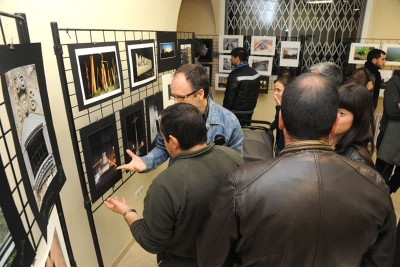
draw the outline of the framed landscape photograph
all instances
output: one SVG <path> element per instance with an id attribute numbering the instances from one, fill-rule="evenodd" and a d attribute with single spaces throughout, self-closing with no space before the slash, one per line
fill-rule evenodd
<path id="1" fill-rule="evenodd" d="M 177 52 L 178 47 L 177 38 L 177 32 L 158 31 L 160 32 L 156 32 L 158 52 L 158 70 L 160 73 L 178 68 L 181 64 L 181 60 L 180 53 Z"/>
<path id="2" fill-rule="evenodd" d="M 220 91 L 225 91 L 227 86 L 228 74 L 218 73 L 216 73 L 215 78 L 215 90 Z"/>
<path id="3" fill-rule="evenodd" d="M 220 55 L 219 58 L 219 72 L 226 73 L 230 73 L 234 67 L 231 63 L 231 56 L 229 55 Z"/>
<path id="4" fill-rule="evenodd" d="M 273 58 L 271 57 L 251 56 L 249 56 L 248 62 L 250 66 L 251 67 L 255 70 L 261 75 L 268 76 L 270 76 L 272 72 L 272 66 Z"/>
<path id="5" fill-rule="evenodd" d="M 202 53 L 198 61 L 201 62 L 212 62 L 213 56 L 213 39 L 200 39 L 203 43 L 204 48 Z"/>
<path id="6" fill-rule="evenodd" d="M 274 36 L 252 36 L 251 39 L 250 54 L 253 55 L 264 55 L 271 56 L 275 55 L 276 37 Z"/>
<path id="7" fill-rule="evenodd" d="M 157 74 L 155 60 L 155 45 L 154 40 L 146 40 L 142 41 L 126 41 L 126 47 L 128 62 L 129 77 L 131 90 L 135 90 L 150 83 L 154 82 L 157 78 Z"/>
<path id="8" fill-rule="evenodd" d="M 78 105 L 79 110 L 83 110 L 90 107 L 94 106 L 123 94 L 123 82 L 122 73 L 119 55 L 118 42 L 105 42 L 103 43 L 93 43 L 71 44 L 68 47 L 71 65 Z"/>
<path id="9" fill-rule="evenodd" d="M 193 44 L 193 40 L 191 39 L 179 39 L 178 42 L 179 47 L 180 51 L 180 55 L 181 65 L 188 64 L 193 64 L 194 62 Z"/>
<path id="10" fill-rule="evenodd" d="M 116 169 L 120 164 L 120 158 L 117 132 L 116 127 L 115 114 L 106 117 L 86 126 L 80 130 L 81 141 L 90 191 L 92 204 L 98 199 L 118 181 L 122 176 L 121 171 Z"/>
<path id="11" fill-rule="evenodd" d="M 282 67 L 298 67 L 299 63 L 300 49 L 301 42 L 289 41 L 281 41 L 280 61 L 279 66 Z"/>
<path id="12" fill-rule="evenodd" d="M 349 64 L 364 64 L 367 60 L 367 56 L 370 51 L 375 48 L 379 50 L 380 44 L 376 44 L 356 43 L 351 43 L 351 45 L 349 55 Z"/>
<path id="13" fill-rule="evenodd" d="M 159 130 L 159 121 L 161 113 L 163 109 L 163 96 L 161 92 L 160 92 L 153 95 L 146 98 L 145 97 L 146 112 L 147 128 L 148 146 L 148 150 L 149 152 L 154 148 Z"/>
<path id="14" fill-rule="evenodd" d="M 145 124 L 144 107 L 143 100 L 142 100 L 121 110 L 120 111 L 120 116 L 122 136 L 124 151 L 128 149 L 132 151 L 136 155 L 141 157 L 147 154 L 147 148 L 146 133 Z M 131 161 L 131 157 L 125 152 L 125 165 Z"/>
<path id="15" fill-rule="evenodd" d="M 268 93 L 268 89 L 269 77 L 267 76 L 260 76 L 259 93 L 262 94 L 266 94 Z"/>
<path id="16" fill-rule="evenodd" d="M 204 63 L 202 64 L 204 68 L 209 76 L 209 81 L 211 87 L 212 75 L 212 64 L 206 64 Z"/>
<path id="17" fill-rule="evenodd" d="M 400 45 L 398 44 L 383 44 L 383 46 L 382 50 L 386 52 L 386 65 L 396 66 L 400 66 Z"/>
<path id="18" fill-rule="evenodd" d="M 219 50 L 218 48 L 219 53 L 230 53 L 232 49 L 239 47 L 243 47 L 243 39 L 244 39 L 243 35 L 220 35 L 219 38 Z"/>

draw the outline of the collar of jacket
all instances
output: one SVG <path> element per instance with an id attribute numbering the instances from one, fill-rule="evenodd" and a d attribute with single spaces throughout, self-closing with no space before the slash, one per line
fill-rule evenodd
<path id="1" fill-rule="evenodd" d="M 244 61 L 246 62 L 243 62 L 241 63 L 232 70 L 233 71 L 241 67 L 245 66 L 249 66 L 248 62 Z"/>
<path id="2" fill-rule="evenodd" d="M 191 158 L 198 156 L 202 154 L 208 153 L 210 151 L 214 149 L 215 144 L 211 142 L 212 143 L 206 144 L 208 145 L 195 151 L 184 151 L 177 155 L 170 164 L 170 166 L 175 162 L 180 159 Z"/>
<path id="3" fill-rule="evenodd" d="M 322 141 L 314 140 L 308 140 L 306 141 L 299 141 L 291 143 L 285 146 L 283 150 L 281 151 L 280 155 L 286 154 L 288 153 L 297 152 L 303 150 L 313 150 L 315 149 L 320 150 L 333 151 L 333 147 L 328 144 Z"/>

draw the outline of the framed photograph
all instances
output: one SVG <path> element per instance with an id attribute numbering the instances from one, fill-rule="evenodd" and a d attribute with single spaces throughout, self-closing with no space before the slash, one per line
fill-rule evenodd
<path id="1" fill-rule="evenodd" d="M 122 73 L 119 55 L 118 42 L 105 42 L 101 43 L 70 44 L 68 47 L 75 88 L 79 110 L 83 110 L 101 103 L 121 95 L 123 94 L 123 82 Z"/>
<path id="2" fill-rule="evenodd" d="M 269 77 L 267 76 L 260 76 L 259 93 L 262 94 L 267 94 L 268 92 Z"/>
<path id="3" fill-rule="evenodd" d="M 3 163 L 0 156 L 0 177 L 3 177 L 0 180 L 0 252 L 0 266 L 19 266 L 21 267 L 30 266 L 34 259 L 36 254 L 30 242 L 16 206 L 6 177 L 7 177 L 3 167 Z"/>
<path id="4" fill-rule="evenodd" d="M 255 70 L 261 75 L 268 76 L 270 76 L 272 72 L 272 66 L 273 58 L 271 57 L 251 56 L 249 56 L 248 62 L 250 66 L 251 67 Z"/>
<path id="5" fill-rule="evenodd" d="M 173 104 L 174 104 L 174 100 L 171 100 L 171 84 L 173 76 L 173 74 L 169 73 L 162 76 L 163 102 L 163 107 L 165 108 Z"/>
<path id="6" fill-rule="evenodd" d="M 229 74 L 217 73 L 216 72 L 215 79 L 215 90 L 221 91 L 225 91 L 227 86 L 227 82 Z"/>
<path id="7" fill-rule="evenodd" d="M 161 92 L 145 98 L 146 112 L 147 127 L 148 147 L 148 151 L 150 151 L 154 148 L 159 130 L 159 121 L 161 113 L 163 109 L 163 96 Z"/>
<path id="8" fill-rule="evenodd" d="M 380 44 L 376 44 L 356 43 L 351 43 L 351 45 L 349 55 L 349 64 L 364 64 L 367 60 L 367 56 L 370 51 L 375 48 L 378 49 L 380 48 Z"/>
<path id="9" fill-rule="evenodd" d="M 168 32 L 162 31 L 164 32 L 157 32 L 156 35 L 157 39 L 158 55 L 158 71 L 163 72 L 171 70 L 178 68 L 181 64 L 180 54 L 176 52 L 178 51 L 177 34 L 176 32 Z"/>
<path id="10" fill-rule="evenodd" d="M 201 62 L 212 62 L 213 56 L 213 39 L 200 39 L 203 43 L 204 47 L 203 51 L 198 61 Z"/>
<path id="11" fill-rule="evenodd" d="M 231 63 L 231 56 L 229 55 L 220 55 L 219 58 L 219 72 L 226 73 L 230 73 L 234 67 Z"/>
<path id="12" fill-rule="evenodd" d="M 389 79 L 393 76 L 393 70 L 383 70 L 379 69 L 379 71 L 381 75 L 381 85 L 380 89 L 384 89 L 386 88 L 386 84 Z"/>
<path id="13" fill-rule="evenodd" d="M 121 110 L 120 111 L 120 116 L 122 136 L 124 151 L 128 149 L 132 151 L 136 155 L 141 157 L 147 154 L 147 145 L 145 125 L 144 107 L 143 100 L 142 100 Z M 125 152 L 125 165 L 131 161 L 131 157 Z"/>
<path id="14" fill-rule="evenodd" d="M 157 75 L 155 60 L 155 45 L 154 40 L 146 40 L 142 41 L 126 41 L 126 48 L 128 61 L 128 65 L 130 85 L 131 91 L 135 90 L 141 87 L 156 81 Z"/>
<path id="15" fill-rule="evenodd" d="M 188 64 L 194 64 L 193 41 L 192 39 L 179 39 L 178 42 L 180 50 L 180 55 L 181 65 Z"/>
<path id="16" fill-rule="evenodd" d="M 202 64 L 204 68 L 209 76 L 209 79 L 210 85 L 211 87 L 212 75 L 212 64 Z"/>
<path id="17" fill-rule="evenodd" d="M 383 44 L 383 46 L 382 50 L 386 52 L 386 65 L 399 66 L 400 66 L 400 44 Z"/>
<path id="18" fill-rule="evenodd" d="M 46 227 L 49 213 L 57 198 L 60 191 L 66 180 L 58 149 L 48 97 L 42 56 L 41 43 L 34 44 L 14 45 L 14 50 L 6 46 L 0 46 L 0 69 L 3 94 L 11 129 L 19 167 L 27 197 L 33 213 L 44 236 L 46 239 Z"/>
<path id="19" fill-rule="evenodd" d="M 282 67 L 298 67 L 299 63 L 300 49 L 301 42 L 289 41 L 281 41 L 281 45 L 280 62 L 279 66 Z"/>
<path id="20" fill-rule="evenodd" d="M 220 35 L 219 38 L 219 50 L 218 48 L 219 53 L 230 53 L 232 49 L 239 47 L 243 47 L 243 35 Z"/>
<path id="21" fill-rule="evenodd" d="M 116 128 L 115 113 L 80 129 L 80 134 L 82 147 L 88 179 L 92 204 L 98 199 L 122 177 L 121 171 L 116 169 L 120 164 L 121 166 L 120 160 L 117 131 Z"/>
<path id="22" fill-rule="evenodd" d="M 251 39 L 250 55 L 262 55 L 271 56 L 275 55 L 276 37 L 274 36 L 252 36 Z"/>

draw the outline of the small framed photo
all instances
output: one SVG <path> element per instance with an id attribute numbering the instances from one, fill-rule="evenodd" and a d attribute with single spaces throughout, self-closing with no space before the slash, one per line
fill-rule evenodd
<path id="1" fill-rule="evenodd" d="M 261 75 L 270 76 L 272 72 L 272 66 L 273 58 L 271 57 L 251 56 L 249 56 L 249 60 L 248 61 L 249 65 Z"/>
<path id="2" fill-rule="evenodd" d="M 271 56 L 275 55 L 276 37 L 274 36 L 252 36 L 251 39 L 250 55 L 262 55 Z"/>
<path id="3" fill-rule="evenodd" d="M 393 76 L 393 70 L 383 70 L 379 69 L 379 71 L 381 75 L 381 84 L 380 89 L 384 89 L 386 88 L 386 84 L 389 79 Z"/>
<path id="4" fill-rule="evenodd" d="M 178 68 L 181 64 L 181 58 L 177 51 L 179 49 L 177 39 L 177 32 L 158 31 L 156 33 L 158 52 L 158 71 L 159 73 L 167 71 Z"/>
<path id="5" fill-rule="evenodd" d="M 115 114 L 112 114 L 79 130 L 80 132 L 82 147 L 88 179 L 92 204 L 96 201 L 122 177 L 121 171 L 116 169 L 120 164 L 120 158 L 117 132 L 116 127 Z"/>
<path id="6" fill-rule="evenodd" d="M 229 74 L 217 73 L 216 72 L 215 79 L 215 90 L 221 91 L 225 91 L 227 86 L 227 82 Z"/>
<path id="7" fill-rule="evenodd" d="M 173 42 L 169 42 L 165 43 L 160 43 L 160 59 L 162 60 L 170 58 L 174 58 L 176 56 L 175 47 L 175 43 Z"/>
<path id="8" fill-rule="evenodd" d="M 142 99 L 140 101 L 121 110 L 120 111 L 120 116 L 122 136 L 124 151 L 128 149 L 132 151 L 136 155 L 141 157 L 147 154 L 147 145 L 145 123 L 144 109 L 144 105 Z M 129 163 L 131 160 L 130 156 L 125 152 L 125 164 Z"/>
<path id="9" fill-rule="evenodd" d="M 71 63 L 71 67 L 75 85 L 78 107 L 80 111 L 114 98 L 123 94 L 123 81 L 119 54 L 118 43 L 116 42 L 106 42 L 102 43 L 98 43 L 72 44 L 68 45 L 69 54 Z"/>
<path id="10" fill-rule="evenodd" d="M 193 44 L 193 40 L 191 39 L 179 39 L 178 41 L 180 52 L 181 65 L 188 64 L 193 64 L 194 62 Z"/>
<path id="11" fill-rule="evenodd" d="M 269 77 L 267 76 L 260 76 L 259 93 L 262 94 L 267 94 L 268 92 Z"/>
<path id="12" fill-rule="evenodd" d="M 373 49 L 378 49 L 380 48 L 380 44 L 376 44 L 356 43 L 351 43 L 351 45 L 349 55 L 349 64 L 364 64 L 367 60 L 367 56 L 369 52 Z"/>
<path id="13" fill-rule="evenodd" d="M 229 55 L 220 55 L 219 58 L 219 72 L 226 73 L 230 73 L 234 67 L 231 63 L 231 56 Z"/>
<path id="14" fill-rule="evenodd" d="M 400 44 L 383 44 L 383 46 L 382 50 L 386 52 L 386 65 L 396 66 L 400 66 Z"/>
<path id="15" fill-rule="evenodd" d="M 173 76 L 173 74 L 169 73 L 167 74 L 162 75 L 162 87 L 163 93 L 162 91 L 163 97 L 163 107 L 165 108 L 169 106 L 174 104 L 174 100 L 171 100 L 171 84 Z"/>
<path id="16" fill-rule="evenodd" d="M 203 43 L 204 47 L 203 51 L 198 61 L 201 62 L 212 62 L 213 50 L 213 39 L 200 39 Z"/>
<path id="17" fill-rule="evenodd" d="M 159 131 L 159 121 L 161 113 L 163 109 L 163 97 L 162 92 L 160 92 L 146 98 L 145 99 L 146 111 L 147 127 L 148 147 L 148 151 L 151 151 L 155 146 L 155 145 Z"/>
<path id="18" fill-rule="evenodd" d="M 219 53 L 229 53 L 235 48 L 239 47 L 243 47 L 243 42 L 244 38 L 243 35 L 220 35 L 219 38 L 219 50 L 218 48 Z"/>
<path id="19" fill-rule="evenodd" d="M 131 91 L 135 90 L 152 82 L 156 81 L 157 77 L 156 73 L 155 54 L 155 47 L 154 40 L 147 40 L 143 41 L 126 41 L 126 48 L 128 61 L 129 77 L 131 87 Z"/>
<path id="20" fill-rule="evenodd" d="M 290 41 L 281 41 L 281 47 L 280 62 L 279 66 L 284 67 L 298 67 L 299 63 L 300 49 L 301 44 L 300 42 Z"/>
<path id="21" fill-rule="evenodd" d="M 202 64 L 204 68 L 209 76 L 209 81 L 211 87 L 212 75 L 212 64 Z"/>

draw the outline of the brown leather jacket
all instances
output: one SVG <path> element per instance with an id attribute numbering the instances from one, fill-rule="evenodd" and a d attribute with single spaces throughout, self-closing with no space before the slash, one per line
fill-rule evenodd
<path id="1" fill-rule="evenodd" d="M 198 240 L 198 261 L 200 266 L 290 266 L 342 267 L 369 266 L 390 267 L 393 261 L 396 229 L 396 218 L 389 190 L 384 181 L 376 171 L 362 163 L 352 161 L 333 152 L 329 145 L 318 141 L 304 141 L 287 145 L 279 157 L 244 165 L 226 177 L 212 205 L 212 213 L 204 226 Z"/>

